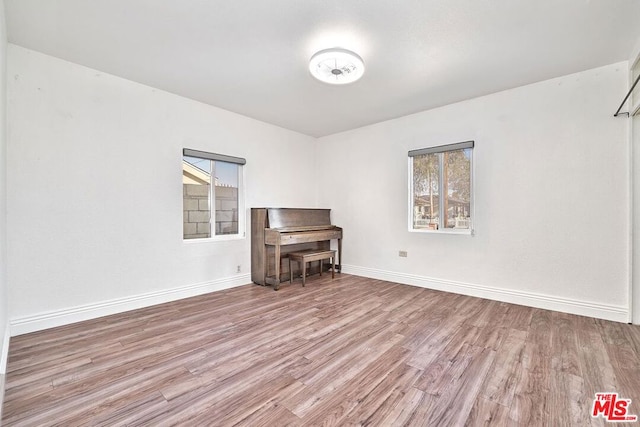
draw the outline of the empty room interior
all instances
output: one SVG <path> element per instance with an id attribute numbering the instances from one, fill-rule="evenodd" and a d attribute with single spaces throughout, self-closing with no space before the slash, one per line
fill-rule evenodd
<path id="1" fill-rule="evenodd" d="M 495 1 L 454 0 L 356 1 L 0 0 L 0 423 L 7 426 L 307 425 L 436 426 L 493 425 L 583 426 L 636 421 L 640 413 L 640 4 L 637 0 Z"/>

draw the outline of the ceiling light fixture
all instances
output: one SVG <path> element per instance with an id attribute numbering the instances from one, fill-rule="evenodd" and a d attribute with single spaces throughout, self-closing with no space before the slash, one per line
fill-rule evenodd
<path id="1" fill-rule="evenodd" d="M 319 51 L 310 58 L 309 69 L 312 75 L 317 79 L 325 83 L 341 85 L 354 82 L 361 78 L 365 70 L 362 58 L 354 52 L 340 48 L 332 48 Z"/>

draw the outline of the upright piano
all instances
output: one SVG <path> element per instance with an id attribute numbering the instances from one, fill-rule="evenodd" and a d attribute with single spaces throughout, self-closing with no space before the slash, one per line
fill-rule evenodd
<path id="1" fill-rule="evenodd" d="M 276 208 L 251 208 L 251 276 L 254 283 L 262 285 L 272 285 L 277 290 L 281 280 L 288 280 L 289 275 L 288 262 L 283 262 L 288 253 L 307 249 L 324 250 L 330 249 L 330 240 L 337 240 L 336 270 L 341 271 L 342 244 L 342 228 L 332 225 L 330 219 L 330 209 Z M 316 272 L 318 267 L 312 266 L 311 273 Z"/>

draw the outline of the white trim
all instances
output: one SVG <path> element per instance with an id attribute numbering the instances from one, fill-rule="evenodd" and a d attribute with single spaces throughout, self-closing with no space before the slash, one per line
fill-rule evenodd
<path id="1" fill-rule="evenodd" d="M 499 301 L 538 308 L 580 315 L 626 323 L 628 319 L 628 308 L 624 306 L 618 306 L 588 302 L 522 291 L 518 291 L 428 277 L 404 273 L 388 271 L 352 265 L 343 265 L 341 269 L 344 273 L 437 290 Z"/>
<path id="2" fill-rule="evenodd" d="M 247 273 L 234 276 L 161 291 L 127 297 L 48 312 L 22 317 L 10 320 L 11 329 L 11 336 L 19 335 L 96 318 L 142 308 L 221 290 L 235 287 L 251 283 L 251 275 Z"/>
<path id="3" fill-rule="evenodd" d="M 637 172 L 634 169 L 633 131 L 633 114 L 630 109 L 629 118 L 627 122 L 627 140 L 629 157 L 628 158 L 629 178 L 628 196 L 629 200 L 628 219 L 629 228 L 628 231 L 628 250 L 629 254 L 628 267 L 628 281 L 627 285 L 628 289 L 628 316 L 627 323 L 633 323 L 633 313 L 634 309 L 633 304 L 634 287 L 633 283 L 634 279 L 633 271 L 634 267 L 634 253 L 635 249 L 633 244 L 634 236 L 634 176 Z M 629 80 L 632 80 L 633 73 L 631 68 L 629 71 Z"/>
<path id="4" fill-rule="evenodd" d="M 183 239 L 183 244 L 188 245 L 217 242 L 230 241 L 243 240 L 247 238 L 244 232 L 241 234 L 215 235 L 215 236 L 204 238 Z"/>
<path id="5" fill-rule="evenodd" d="M 634 246 L 634 240 L 635 236 L 639 231 L 637 222 L 635 218 L 634 205 L 636 202 L 634 194 L 637 192 L 637 182 L 640 171 L 634 169 L 635 157 L 639 154 L 634 152 L 634 142 L 636 132 L 640 132 L 640 129 L 634 129 L 634 116 L 640 108 L 640 101 L 636 102 L 637 105 L 631 105 L 635 100 L 632 93 L 629 103 L 629 117 L 627 131 L 629 159 L 629 241 L 628 245 L 629 251 L 629 258 L 628 305 L 629 309 L 628 322 L 631 323 L 640 324 L 639 308 L 634 306 L 635 292 L 640 292 L 640 288 L 637 275 L 639 269 L 637 265 L 638 261 L 636 259 L 640 249 Z M 635 54 L 635 60 L 631 63 L 628 71 L 629 87 L 633 84 L 634 76 L 634 69 L 640 62 L 640 49 Z M 637 271 L 634 276 L 634 269 Z"/>
<path id="6" fill-rule="evenodd" d="M 5 328 L 3 341 L 0 350 L 0 375 L 6 375 L 6 368 L 7 366 L 9 347 L 11 333 L 10 335 L 10 325 L 11 324 L 7 323 Z M 0 398 L 0 405 L 2 404 L 2 400 Z"/>
<path id="7" fill-rule="evenodd" d="M 426 234 L 430 233 L 437 234 L 451 234 L 464 235 L 468 235 L 472 236 L 474 234 L 472 229 L 462 229 L 448 228 L 435 230 L 427 229 L 417 229 L 409 229 L 409 232 L 416 233 L 422 233 Z"/>

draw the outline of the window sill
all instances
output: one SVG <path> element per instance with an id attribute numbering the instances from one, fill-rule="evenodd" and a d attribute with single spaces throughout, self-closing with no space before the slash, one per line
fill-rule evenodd
<path id="1" fill-rule="evenodd" d="M 475 234 L 473 229 L 447 229 L 441 230 L 419 229 L 411 229 L 407 230 L 410 232 L 423 234 L 444 234 L 467 235 L 472 236 Z"/>
<path id="2" fill-rule="evenodd" d="M 223 235 L 215 236 L 208 238 L 184 239 L 183 238 L 183 243 L 187 245 L 206 243 L 219 242 L 225 241 L 244 240 L 246 237 L 244 233 L 243 234 L 231 235 Z"/>

